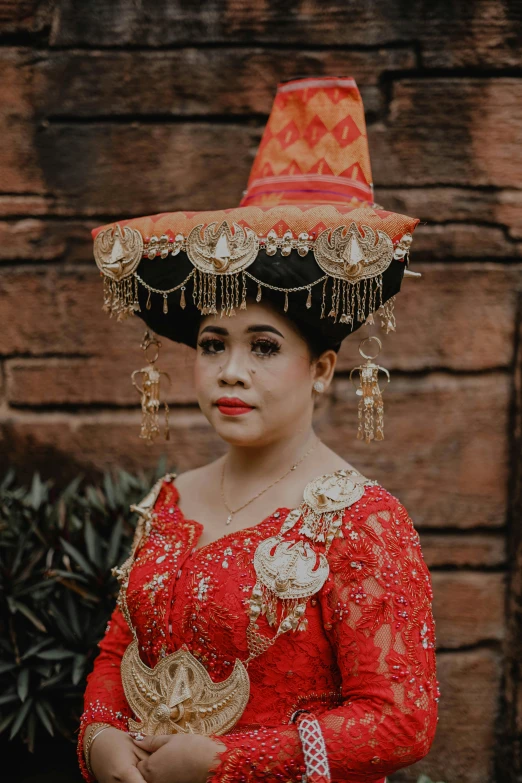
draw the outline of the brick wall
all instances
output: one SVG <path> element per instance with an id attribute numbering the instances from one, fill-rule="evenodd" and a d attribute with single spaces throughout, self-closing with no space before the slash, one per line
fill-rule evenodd
<path id="1" fill-rule="evenodd" d="M 317 411 L 316 429 L 329 445 L 402 499 L 414 519 L 433 578 L 441 703 L 437 736 L 428 758 L 392 777 L 397 782 L 413 781 L 421 771 L 448 783 L 479 783 L 521 780 L 522 690 L 522 560 L 521 377 L 520 334 L 522 313 L 522 3 L 509 0 L 442 2 L 279 0 L 216 0 L 200 3 L 166 0 L 141 4 L 131 0 L 0 0 L 0 81 L 3 105 L 0 142 L 0 469 L 14 464 L 22 477 L 37 469 L 62 481 L 117 465 L 133 470 L 155 463 L 163 452 L 179 472 L 212 459 L 224 450 L 199 412 L 191 384 L 191 351 L 163 344 L 161 364 L 175 379 L 169 398 L 174 439 L 148 448 L 138 438 L 140 411 L 129 373 L 142 366 L 140 321 L 115 324 L 101 310 L 101 282 L 92 258 L 90 228 L 113 219 L 170 210 L 231 206 L 239 202 L 278 80 L 298 74 L 354 75 L 366 107 L 377 200 L 392 209 L 421 217 L 412 251 L 412 267 L 423 279 L 406 281 L 397 306 L 398 333 L 385 336 L 380 360 L 391 372 L 392 382 L 386 390 L 386 441 L 368 447 L 355 439 L 356 401 L 347 376 L 358 360 L 357 339 L 344 341 L 332 394 Z"/>

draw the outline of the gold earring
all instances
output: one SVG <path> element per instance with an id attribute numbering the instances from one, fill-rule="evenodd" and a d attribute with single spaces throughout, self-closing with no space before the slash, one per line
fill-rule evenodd
<path id="1" fill-rule="evenodd" d="M 145 439 L 148 445 L 152 445 L 153 440 L 160 434 L 158 419 L 158 414 L 161 403 L 159 397 L 161 376 L 165 376 L 170 387 L 171 380 L 167 373 L 155 368 L 154 364 L 159 356 L 160 341 L 151 334 L 149 330 L 146 330 L 140 347 L 144 350 L 146 357 L 148 348 L 154 345 L 155 351 L 153 358 L 147 357 L 149 364 L 140 370 L 134 371 L 131 376 L 132 383 L 139 392 L 141 396 L 142 421 L 139 437 Z M 165 411 L 165 440 L 170 440 L 169 423 L 168 419 L 169 409 L 168 405 L 165 401 L 164 405 Z M 135 375 L 143 375 L 143 380 L 141 389 L 134 379 Z"/>
<path id="2" fill-rule="evenodd" d="M 359 373 L 359 381 L 360 385 L 356 390 L 356 394 L 361 397 L 358 407 L 358 426 L 357 439 L 364 439 L 368 444 L 372 439 L 379 440 L 384 440 L 383 427 L 384 410 L 381 390 L 378 383 L 378 373 L 381 369 L 386 375 L 389 383 L 390 377 L 389 371 L 371 361 L 379 354 L 382 344 L 377 336 L 369 336 L 361 341 L 359 345 L 359 352 L 367 361 L 363 364 L 352 369 L 349 380 L 353 383 L 352 375 L 357 369 Z M 371 340 L 377 341 L 379 348 L 374 356 L 367 355 L 362 349 L 362 345 Z"/>

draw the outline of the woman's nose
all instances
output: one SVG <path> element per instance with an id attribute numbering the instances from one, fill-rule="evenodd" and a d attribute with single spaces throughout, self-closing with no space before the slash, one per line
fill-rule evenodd
<path id="1" fill-rule="evenodd" d="M 248 364 L 248 359 L 241 350 L 230 350 L 227 356 L 222 363 L 220 367 L 219 380 L 230 385 L 237 383 L 241 383 L 245 386 L 250 384 L 250 370 Z"/>

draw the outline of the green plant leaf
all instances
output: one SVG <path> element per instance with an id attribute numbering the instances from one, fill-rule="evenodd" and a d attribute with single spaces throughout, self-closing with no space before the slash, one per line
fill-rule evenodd
<path id="1" fill-rule="evenodd" d="M 39 509 L 43 501 L 47 499 L 48 489 L 46 484 L 41 481 L 39 473 L 37 471 L 33 476 L 31 489 L 27 497 L 27 503 L 35 510 Z"/>
<path id="2" fill-rule="evenodd" d="M 123 530 L 123 521 L 121 517 L 119 517 L 112 531 L 106 556 L 106 561 L 105 566 L 107 570 L 111 568 L 115 565 L 116 560 L 120 547 Z"/>
<path id="3" fill-rule="evenodd" d="M 10 671 L 14 669 L 18 668 L 18 665 L 14 662 L 0 662 L 0 674 Z"/>
<path id="4" fill-rule="evenodd" d="M 44 707 L 45 702 L 41 702 L 37 701 L 35 704 L 35 709 L 38 716 L 45 727 L 51 736 L 54 736 L 54 731 L 51 720 Z"/>
<path id="5" fill-rule="evenodd" d="M 24 604 L 10 597 L 7 598 L 10 609 L 14 614 L 17 609 L 19 611 L 31 621 L 35 627 L 43 633 L 45 633 L 46 629 L 44 625 L 34 613 L 31 609 Z"/>
<path id="6" fill-rule="evenodd" d="M 78 640 L 81 638 L 82 634 L 78 617 L 77 606 L 73 599 L 71 592 L 68 591 L 65 596 L 65 600 L 69 622 L 74 634 Z"/>
<path id="7" fill-rule="evenodd" d="M 76 655 L 73 662 L 72 673 L 72 680 L 73 684 L 77 685 L 81 681 L 84 671 L 87 659 L 85 655 Z"/>
<path id="8" fill-rule="evenodd" d="M 93 577 L 96 575 L 85 557 L 71 544 L 61 537 L 60 536 L 60 541 L 66 553 L 69 554 L 82 569 L 91 576 Z"/>
<path id="9" fill-rule="evenodd" d="M 19 701 L 19 699 L 16 693 L 13 692 L 11 693 L 0 696 L 0 705 Z"/>
<path id="10" fill-rule="evenodd" d="M 38 653 L 37 652 L 37 657 L 46 660 L 55 661 L 59 660 L 63 660 L 74 657 L 75 653 L 69 650 L 56 648 L 48 650 L 44 650 Z"/>
<path id="11" fill-rule="evenodd" d="M 12 712 L 7 716 L 0 722 L 0 734 L 2 734 L 15 718 L 16 712 Z"/>
<path id="12" fill-rule="evenodd" d="M 10 731 L 9 739 L 12 740 L 16 735 L 20 729 L 24 721 L 28 714 L 33 702 L 32 698 L 28 698 L 19 709 Z"/>
<path id="13" fill-rule="evenodd" d="M 46 637 L 47 638 L 42 639 L 34 645 L 33 645 L 21 656 L 21 660 L 25 660 L 40 650 L 44 647 L 52 643 L 54 641 L 50 638 Z"/>
<path id="14" fill-rule="evenodd" d="M 18 696 L 23 703 L 27 697 L 29 690 L 29 686 L 30 674 L 29 669 L 25 668 L 19 672 L 17 680 L 17 688 Z"/>

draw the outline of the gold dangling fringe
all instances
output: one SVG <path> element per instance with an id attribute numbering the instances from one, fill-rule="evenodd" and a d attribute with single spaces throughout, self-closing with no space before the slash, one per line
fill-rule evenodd
<path id="1" fill-rule="evenodd" d="M 338 278 L 334 278 L 333 281 L 332 300 L 331 309 L 329 313 L 329 317 L 334 317 L 334 323 L 337 322 L 338 312 L 339 308 L 340 292 L 341 287 L 340 285 L 340 281 Z"/>
<path id="2" fill-rule="evenodd" d="M 224 289 L 225 284 L 223 275 L 222 277 L 221 275 L 219 279 L 220 288 L 221 300 L 220 317 L 222 318 L 224 314 L 225 310 Z"/>
<path id="3" fill-rule="evenodd" d="M 149 310 L 151 309 L 151 292 L 149 289 L 146 305 L 146 309 Z"/>
<path id="4" fill-rule="evenodd" d="M 246 277 L 244 273 L 244 271 L 241 272 L 242 284 L 242 299 L 240 309 L 244 311 L 247 307 L 246 302 L 246 294 L 247 290 L 246 287 Z"/>
<path id="5" fill-rule="evenodd" d="M 350 313 L 348 312 L 349 302 L 349 293 L 348 284 L 344 279 L 342 282 L 342 314 L 339 320 L 341 324 L 342 323 L 351 323 L 352 319 Z"/>
<path id="6" fill-rule="evenodd" d="M 256 296 L 256 302 L 257 302 L 261 301 L 262 293 L 262 291 L 260 283 L 258 283 L 258 288 Z"/>
<path id="7" fill-rule="evenodd" d="M 306 302 L 306 308 L 308 309 L 311 307 L 312 303 L 312 290 L 310 286 L 308 289 L 308 294 Z"/>
<path id="8" fill-rule="evenodd" d="M 213 275 L 212 282 L 212 314 L 218 314 L 217 305 L 217 275 Z"/>
<path id="9" fill-rule="evenodd" d="M 288 293 L 289 292 L 285 291 L 285 297 L 284 308 L 284 312 L 287 312 L 288 308 Z"/>
<path id="10" fill-rule="evenodd" d="M 396 331 L 396 321 L 394 311 L 395 296 L 392 296 L 378 311 L 381 321 L 380 326 L 387 334 L 391 331 Z"/>
<path id="11" fill-rule="evenodd" d="M 101 308 L 111 316 L 115 315 L 118 321 L 122 321 L 140 309 L 137 292 L 137 281 L 133 276 L 120 281 L 116 281 L 104 276 L 104 302 Z"/>
<path id="12" fill-rule="evenodd" d="M 164 301 L 163 302 L 163 313 L 166 314 L 168 313 L 168 307 L 167 294 L 164 294 L 163 297 Z"/>
<path id="13" fill-rule="evenodd" d="M 325 317 L 326 297 L 326 291 L 327 283 L 329 278 L 326 276 L 323 284 L 322 297 L 321 309 L 321 313 L 320 317 L 321 319 Z"/>
<path id="14" fill-rule="evenodd" d="M 181 286 L 180 304 L 181 309 L 185 309 L 186 305 L 185 294 L 185 286 Z"/>
<path id="15" fill-rule="evenodd" d="M 197 305 L 197 301 L 198 279 L 198 269 L 194 266 L 193 283 L 192 292 L 193 302 L 196 307 Z"/>
<path id="16" fill-rule="evenodd" d="M 133 274 L 134 282 L 134 297 L 135 305 L 136 305 L 135 309 L 137 312 L 141 312 L 141 308 L 139 303 L 138 292 L 138 283 L 137 279 Z"/>

